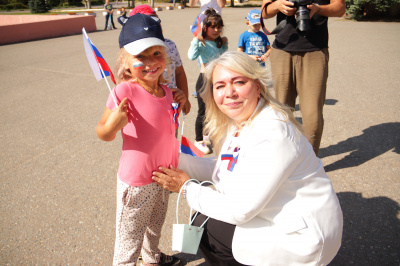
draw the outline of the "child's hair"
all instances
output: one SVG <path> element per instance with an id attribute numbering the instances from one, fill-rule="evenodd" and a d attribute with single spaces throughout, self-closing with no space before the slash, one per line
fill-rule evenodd
<path id="1" fill-rule="evenodd" d="M 119 51 L 117 61 L 114 72 L 117 74 L 116 77 L 116 83 L 118 84 L 125 81 L 131 80 L 136 80 L 136 76 L 135 78 L 130 71 L 129 66 L 131 62 L 130 58 L 133 58 L 133 55 L 129 54 L 126 50 L 126 49 L 122 47 Z M 164 84 L 168 83 L 168 80 L 165 79 L 163 74 L 161 74 L 158 80 L 158 82 Z M 165 51 L 165 49 L 162 49 L 163 54 L 167 61 L 167 55 Z M 167 69 L 169 78 L 170 78 L 170 74 L 171 70 Z"/>
<path id="2" fill-rule="evenodd" d="M 203 23 L 202 35 L 204 38 L 207 37 L 207 30 L 211 25 L 212 27 L 213 22 L 215 23 L 217 27 L 224 27 L 223 21 L 221 15 L 217 13 L 217 11 L 212 8 L 208 8 L 204 13 L 206 16 L 206 17 L 203 22 Z M 217 48 L 221 48 L 222 46 L 222 39 L 220 35 L 219 37 L 215 39 L 216 45 L 217 43 Z"/>

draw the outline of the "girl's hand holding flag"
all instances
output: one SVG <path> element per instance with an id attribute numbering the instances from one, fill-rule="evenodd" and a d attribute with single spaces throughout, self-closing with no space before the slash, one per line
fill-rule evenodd
<path id="1" fill-rule="evenodd" d="M 96 132 L 99 138 L 105 141 L 110 141 L 114 140 L 118 131 L 125 127 L 128 123 L 128 99 L 124 98 L 121 102 L 118 107 L 117 107 L 112 111 L 107 108 L 104 115 L 103 115 L 96 128 Z"/>
<path id="2" fill-rule="evenodd" d="M 187 99 L 183 91 L 177 88 L 172 89 L 171 90 L 173 93 L 173 97 L 175 102 L 180 104 L 178 108 L 178 113 L 180 113 L 187 100 Z"/>

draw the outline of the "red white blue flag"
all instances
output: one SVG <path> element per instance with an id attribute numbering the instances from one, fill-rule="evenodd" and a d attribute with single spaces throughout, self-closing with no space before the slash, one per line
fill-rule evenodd
<path id="1" fill-rule="evenodd" d="M 173 113 L 173 121 L 175 124 L 175 130 L 178 129 L 179 125 L 179 121 L 178 119 L 179 115 L 178 108 L 179 110 L 179 106 L 180 104 L 178 103 L 172 103 Z"/>
<path id="2" fill-rule="evenodd" d="M 181 145 L 180 149 L 182 153 L 194 156 L 195 157 L 203 157 L 204 155 L 205 154 L 196 147 L 196 146 L 185 137 L 183 136 L 181 136 Z"/>
<path id="3" fill-rule="evenodd" d="M 194 34 L 194 36 L 202 35 L 203 22 L 206 17 L 207 16 L 203 13 L 200 13 L 196 18 L 193 24 L 190 28 L 192 33 Z"/>
<path id="4" fill-rule="evenodd" d="M 110 68 L 98 50 L 91 41 L 88 36 L 84 28 L 82 30 L 83 34 L 83 38 L 86 55 L 93 72 L 97 80 L 98 81 L 102 79 L 106 76 L 110 76 L 111 80 L 116 84 L 113 74 Z"/>

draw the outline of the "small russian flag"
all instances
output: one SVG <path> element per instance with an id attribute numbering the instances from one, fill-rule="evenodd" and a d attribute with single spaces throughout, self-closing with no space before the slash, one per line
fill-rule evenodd
<path id="1" fill-rule="evenodd" d="M 179 121 L 178 119 L 179 115 L 178 108 L 179 110 L 179 106 L 180 104 L 178 103 L 172 103 L 173 113 L 173 121 L 175 124 L 175 130 L 178 129 L 179 125 Z"/>
<path id="2" fill-rule="evenodd" d="M 185 137 L 183 136 L 181 136 L 181 146 L 180 148 L 182 153 L 194 156 L 195 157 L 203 157 L 204 155 L 205 154 L 201 151 L 191 142 Z"/>
<path id="3" fill-rule="evenodd" d="M 104 78 L 104 75 L 106 76 L 110 76 L 111 80 L 116 84 L 113 74 L 110 68 L 98 50 L 91 41 L 88 36 L 84 28 L 82 29 L 83 35 L 84 46 L 88 61 L 97 80 L 98 81 Z M 103 70 L 104 74 L 101 72 L 100 68 Z"/>
<path id="4" fill-rule="evenodd" d="M 192 33 L 195 35 L 193 36 L 197 36 L 202 34 L 203 22 L 206 17 L 207 16 L 203 13 L 200 13 L 196 18 L 193 24 L 190 28 Z"/>

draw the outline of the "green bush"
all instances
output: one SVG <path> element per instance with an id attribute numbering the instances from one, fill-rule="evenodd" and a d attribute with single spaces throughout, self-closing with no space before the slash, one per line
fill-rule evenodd
<path id="1" fill-rule="evenodd" d="M 12 4 L 0 5 L 0 10 L 7 10 L 5 11 L 13 10 L 17 10 L 28 9 L 28 6 L 21 3 L 10 3 Z"/>
<path id="2" fill-rule="evenodd" d="M 396 19 L 397 16 L 399 16 L 399 12 L 397 12 L 400 5 L 400 0 L 345 0 L 347 12 L 350 16 L 351 19 L 356 20 L 370 19 L 385 18 L 391 18 Z"/>
<path id="3" fill-rule="evenodd" d="M 29 7 L 31 11 L 31 13 L 44 13 L 51 9 L 49 5 L 49 4 L 46 3 L 46 0 L 29 0 Z"/>

